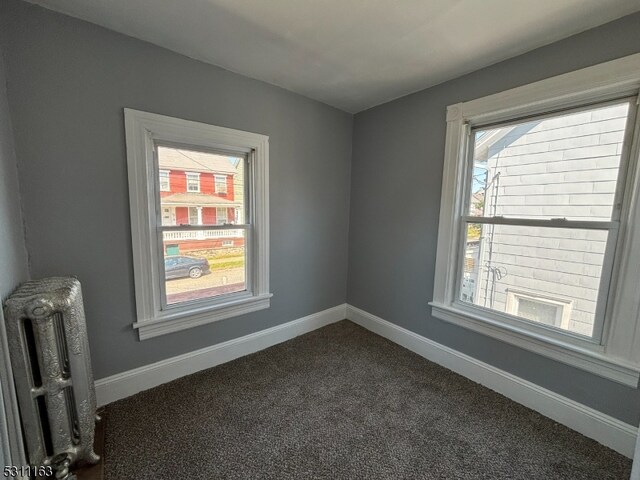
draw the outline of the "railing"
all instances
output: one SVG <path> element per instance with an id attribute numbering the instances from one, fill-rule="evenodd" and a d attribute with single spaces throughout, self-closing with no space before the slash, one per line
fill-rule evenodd
<path id="1" fill-rule="evenodd" d="M 220 229 L 218 230 L 200 230 L 178 231 L 167 231 L 163 232 L 163 237 L 164 241 L 196 240 L 203 240 L 221 238 L 239 238 L 243 237 L 243 230 Z"/>

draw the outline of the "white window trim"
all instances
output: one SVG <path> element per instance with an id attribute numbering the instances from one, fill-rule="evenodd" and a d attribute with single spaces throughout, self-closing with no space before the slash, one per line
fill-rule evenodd
<path id="1" fill-rule="evenodd" d="M 201 186 L 200 173 L 198 172 L 191 172 L 187 171 L 186 173 L 185 171 L 186 187 L 186 192 L 197 193 L 201 191 Z M 190 181 L 189 177 L 191 177 L 191 181 L 195 180 L 194 179 L 197 181 L 197 190 L 190 190 L 189 187 L 189 181 Z"/>
<path id="2" fill-rule="evenodd" d="M 501 319 L 500 315 L 488 314 L 477 309 L 466 309 L 460 302 L 455 302 L 459 229 L 458 218 L 462 211 L 461 203 L 466 142 L 465 136 L 470 125 L 485 124 L 618 98 L 627 95 L 637 95 L 640 88 L 640 54 L 636 54 L 467 102 L 449 106 L 447 110 L 447 128 L 433 300 L 430 304 L 433 316 L 438 318 L 633 387 L 637 386 L 640 375 L 640 298 L 637 294 L 637 286 L 640 282 L 640 189 L 638 177 L 640 122 L 636 119 L 621 222 L 622 226 L 618 241 L 608 304 L 607 321 L 600 345 L 578 340 L 566 335 L 556 335 L 549 328 L 530 329 Z"/>
<path id="3" fill-rule="evenodd" d="M 128 109 L 124 109 L 126 137 L 133 252 L 137 320 L 133 325 L 142 340 L 169 333 L 264 309 L 270 307 L 269 276 L 269 158 L 268 153 L 269 137 L 257 134 Z M 158 259 L 160 254 L 156 237 L 156 218 L 152 216 L 156 209 L 154 142 L 164 142 L 202 147 L 215 150 L 234 151 L 249 155 L 249 176 L 253 185 L 251 198 L 252 234 L 251 251 L 247 252 L 250 284 L 245 292 L 224 296 L 210 302 L 184 305 L 162 311 L 162 300 L 159 286 L 161 274 Z"/>

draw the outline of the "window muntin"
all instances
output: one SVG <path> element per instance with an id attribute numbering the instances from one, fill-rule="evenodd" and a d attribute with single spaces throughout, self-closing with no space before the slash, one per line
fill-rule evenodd
<path id="1" fill-rule="evenodd" d="M 224 227 L 229 224 L 228 211 L 240 210 L 245 212 L 244 218 L 252 218 L 245 210 L 249 204 L 245 202 L 246 190 L 245 173 L 248 156 L 175 147 L 168 145 L 157 145 L 158 173 L 169 167 L 175 172 L 184 171 L 187 182 L 181 192 L 177 184 L 171 194 L 162 194 L 161 183 L 162 177 L 158 174 L 157 183 L 160 193 L 157 206 L 162 213 L 162 222 L 158 227 L 160 241 L 159 250 L 163 254 L 159 270 L 165 274 L 161 281 L 162 301 L 164 308 L 170 308 L 186 303 L 206 300 L 247 290 L 247 234 L 251 229 L 251 224 L 235 224 L 233 229 Z M 224 199 L 216 195 L 215 178 L 221 176 L 216 172 L 224 172 L 224 179 L 231 175 L 234 188 Z M 171 211 L 176 222 L 169 224 L 164 220 L 169 217 L 167 210 Z M 186 171 L 197 164 L 201 171 L 196 174 Z M 195 185 L 188 182 L 198 180 L 196 192 Z"/>
<path id="2" fill-rule="evenodd" d="M 186 174 L 186 183 L 188 192 L 200 192 L 200 173 L 188 172 Z"/>
<path id="3" fill-rule="evenodd" d="M 601 338 L 618 231 L 624 181 L 618 181 L 625 167 L 622 156 L 632 100 L 626 99 L 571 111 L 537 117 L 503 126 L 473 127 L 470 133 L 470 160 L 467 167 L 462 235 L 457 299 L 463 304 L 511 316 L 525 323 L 541 325 L 597 341 Z M 515 288 L 522 288 L 554 294 L 560 292 L 573 303 L 568 320 L 550 323 L 541 306 L 538 310 L 539 318 L 535 317 L 536 309 L 507 308 L 507 291 Z"/>

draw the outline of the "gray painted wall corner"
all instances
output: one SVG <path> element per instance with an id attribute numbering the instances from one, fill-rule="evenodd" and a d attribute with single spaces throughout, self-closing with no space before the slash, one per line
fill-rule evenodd
<path id="1" fill-rule="evenodd" d="M 16 0 L 3 0 L 0 4 L 0 42 L 6 52 L 9 104 L 13 119 L 21 185 L 26 194 L 23 199 L 32 277 L 74 274 L 82 281 L 95 377 L 100 378 L 261 330 L 346 302 L 349 178 L 353 116 L 291 92 L 203 63 L 95 25 Z M 123 113 L 125 107 L 268 135 L 270 139 L 271 288 L 274 294 L 271 309 L 140 342 L 133 328 L 135 309 Z"/>
<path id="2" fill-rule="evenodd" d="M 445 112 L 448 105 L 477 98 L 640 51 L 640 14 L 635 14 L 464 76 L 368 110 L 355 116 L 352 164 L 348 303 L 457 350 L 634 425 L 640 420 L 640 391 L 633 389 L 439 320 L 431 316 L 429 305 L 433 290 L 446 123 Z"/>
<path id="3" fill-rule="evenodd" d="M 352 116 L 283 90 L 188 58 L 152 45 L 16 0 L 4 0 L 0 5 L 0 46 L 6 49 L 10 100 L 23 192 L 39 192 L 23 198 L 33 276 L 77 274 L 83 284 L 96 378 L 103 377 L 250 333 L 348 301 L 355 306 L 635 425 L 640 417 L 640 396 L 637 391 L 437 320 L 430 316 L 428 302 L 432 293 L 444 145 L 446 105 L 478 97 L 635 52 L 640 51 L 640 14 L 633 15 L 496 65 Z M 131 327 L 135 315 L 122 109 L 128 107 L 266 134 L 271 137 L 271 252 L 273 303 L 270 310 L 140 343 Z"/>

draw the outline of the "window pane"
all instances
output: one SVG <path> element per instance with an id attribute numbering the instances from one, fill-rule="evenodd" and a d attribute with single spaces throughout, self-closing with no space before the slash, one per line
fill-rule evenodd
<path id="1" fill-rule="evenodd" d="M 498 128 L 474 131 L 474 152 L 469 214 L 475 216 L 497 216 L 548 219 L 553 218 L 565 218 L 575 220 L 607 221 L 611 219 L 629 103 L 599 107 Z"/>
<path id="2" fill-rule="evenodd" d="M 461 282 L 460 299 L 466 302 L 587 336 L 592 336 L 600 281 L 608 232 L 597 230 L 569 229 L 499 225 L 468 224 L 464 255 L 464 268 Z"/>
<path id="3" fill-rule="evenodd" d="M 244 230 L 183 230 L 163 232 L 166 301 L 168 305 L 189 301 L 215 297 L 220 295 L 246 290 L 246 258 Z"/>
<path id="4" fill-rule="evenodd" d="M 245 158 L 240 156 L 232 156 L 161 146 L 157 146 L 160 175 L 158 181 L 160 196 L 162 225 L 218 225 L 226 223 L 235 224 L 245 223 Z"/>
<path id="5" fill-rule="evenodd" d="M 517 316 L 530 320 L 549 325 L 556 325 L 559 315 L 558 316 L 560 307 L 557 305 L 521 298 L 520 300 L 519 298 L 516 312 Z"/>

